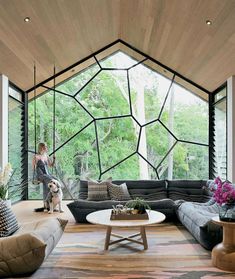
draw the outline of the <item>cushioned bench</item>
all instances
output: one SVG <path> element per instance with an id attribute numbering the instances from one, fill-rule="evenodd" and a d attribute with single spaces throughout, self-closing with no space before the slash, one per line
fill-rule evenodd
<path id="1" fill-rule="evenodd" d="M 37 269 L 48 256 L 52 251 L 60 239 L 63 233 L 65 227 L 67 223 L 67 220 L 65 220 L 54 218 L 50 218 L 39 221 L 22 224 L 21 225 L 19 230 L 10 236 L 0 238 L 0 278 L 4 278 L 8 276 L 11 276 L 24 274 L 31 273 Z"/>

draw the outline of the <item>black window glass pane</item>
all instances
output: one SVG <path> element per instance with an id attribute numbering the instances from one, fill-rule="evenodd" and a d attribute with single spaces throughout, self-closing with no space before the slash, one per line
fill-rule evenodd
<path id="1" fill-rule="evenodd" d="M 113 168 L 112 168 L 106 172 L 102 176 L 102 178 L 110 177 L 114 180 L 123 180 L 123 178 L 133 180 L 138 180 L 141 176 L 144 180 L 145 170 L 146 167 L 151 175 L 152 180 L 153 179 L 157 179 L 156 173 L 152 167 L 144 160 L 143 161 L 142 157 L 137 154 L 134 154 L 129 158 L 124 161 Z M 140 172 L 144 172 L 142 175 Z"/>
<path id="2" fill-rule="evenodd" d="M 137 151 L 137 145 L 139 134 L 139 127 L 135 121 L 130 117 L 123 117 L 125 118 L 120 118 L 101 120 L 97 120 L 97 129 L 98 135 L 100 156 L 101 160 L 102 172 L 116 164 L 127 157 L 133 153 Z"/>
<path id="3" fill-rule="evenodd" d="M 226 124 L 227 120 L 226 115 L 227 114 L 226 99 L 224 99 L 215 104 L 214 112 L 215 110 L 215 122 L 214 141 L 215 145 L 214 168 L 214 174 L 215 176 L 219 176 L 223 179 L 227 179 L 227 129 Z"/>
<path id="4" fill-rule="evenodd" d="M 129 76 L 131 97 L 132 111 L 133 114 L 141 125 L 143 125 L 151 121 L 159 118 L 159 114 L 165 99 L 168 91 L 171 84 L 171 80 L 163 76 L 143 65 L 139 64 L 140 65 L 136 66 L 129 70 Z"/>
<path id="5" fill-rule="evenodd" d="M 37 151 L 37 147 L 38 143 L 43 142 L 47 144 L 49 153 L 53 152 L 53 95 L 52 91 L 48 91 L 36 99 L 36 153 Z M 28 146 L 29 150 L 35 151 L 35 131 L 34 104 L 35 100 L 31 99 L 29 102 L 28 107 Z"/>
<path id="6" fill-rule="evenodd" d="M 223 98 L 227 96 L 227 87 L 224 87 L 221 91 L 216 94 L 215 95 L 215 102 L 216 102 Z"/>
<path id="7" fill-rule="evenodd" d="M 178 142 L 169 154 L 158 168 L 158 172 L 160 179 L 167 179 L 165 178 L 172 179 L 208 179 L 209 174 L 208 167 L 208 146 L 202 146 L 195 144 L 193 144 Z"/>
<path id="8" fill-rule="evenodd" d="M 164 158 L 175 143 L 176 141 L 175 139 L 162 124 L 158 121 L 156 121 L 142 128 L 141 132 L 141 136 L 139 148 L 139 153 L 144 157 L 156 168 Z M 150 178 L 149 174 L 147 177 Z"/>
<path id="9" fill-rule="evenodd" d="M 57 90 L 68 94 L 73 96 L 74 95 L 90 80 L 91 80 L 100 69 L 98 65 L 95 63 L 82 71 L 74 75 L 70 78 L 68 80 L 64 81 L 54 88 Z"/>
<path id="10" fill-rule="evenodd" d="M 9 196 L 13 202 L 17 201 L 22 199 L 24 192 L 26 189 L 26 185 L 23 185 L 22 175 L 23 169 L 22 161 L 24 144 L 23 131 L 23 105 L 19 102 L 9 96 L 9 126 L 8 149 L 8 160 L 12 166 L 14 173 L 13 177 L 10 184 L 11 186 L 9 192 Z"/>
<path id="11" fill-rule="evenodd" d="M 127 83 L 127 76 L 126 71 L 105 71 L 100 72 L 75 98 L 96 118 L 124 115 L 130 114 L 129 97 Z"/>
<path id="12" fill-rule="evenodd" d="M 208 144 L 208 102 L 200 98 L 184 88 L 175 83 L 174 83 L 171 88 L 170 92 L 167 99 L 160 119 L 164 124 L 177 138 L 177 139 L 199 143 Z"/>
<path id="13" fill-rule="evenodd" d="M 99 62 L 102 68 L 115 68 L 126 69 L 133 66 L 139 62 L 121 51 L 117 51 L 117 52 L 106 58 L 100 61 Z"/>

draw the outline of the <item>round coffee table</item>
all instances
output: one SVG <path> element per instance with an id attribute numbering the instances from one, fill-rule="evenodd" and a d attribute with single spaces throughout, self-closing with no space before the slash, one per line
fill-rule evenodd
<path id="1" fill-rule="evenodd" d="M 212 218 L 212 221 L 217 224 L 221 226 L 223 226 L 223 242 L 218 244 L 213 248 L 212 253 L 212 263 L 214 266 L 223 270 L 230 271 L 235 271 L 235 222 L 228 222 L 220 221 L 219 216 L 217 216 Z"/>
<path id="2" fill-rule="evenodd" d="M 87 221 L 93 224 L 101 225 L 107 227 L 105 243 L 104 250 L 108 250 L 109 246 L 115 244 L 119 243 L 126 240 L 143 245 L 145 250 L 148 249 L 147 239 L 145 229 L 146 226 L 163 222 L 165 219 L 165 215 L 159 212 L 151 210 L 148 210 L 149 219 L 145 220 L 110 220 L 111 212 L 111 208 L 106 210 L 102 210 L 91 213 L 86 217 Z M 130 228 L 135 227 L 140 227 L 140 233 L 133 234 L 128 236 L 124 236 L 112 233 L 112 227 L 126 227 Z M 118 238 L 118 240 L 112 241 L 110 240 L 111 236 Z M 142 241 L 134 239 L 134 238 L 141 235 Z"/>

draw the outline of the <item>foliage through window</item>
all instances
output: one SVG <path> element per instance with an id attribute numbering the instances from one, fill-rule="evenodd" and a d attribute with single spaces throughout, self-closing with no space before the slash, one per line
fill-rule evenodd
<path id="1" fill-rule="evenodd" d="M 48 143 L 50 153 L 55 152 L 57 162 L 67 179 L 90 177 L 100 179 L 110 175 L 115 179 L 208 179 L 208 97 L 206 92 L 197 93 L 199 89 L 185 81 L 183 85 L 178 82 L 174 74 L 146 58 L 140 59 L 132 50 L 129 55 L 125 49 L 113 52 L 106 57 L 99 54 L 93 64 L 74 74 L 69 78 L 55 86 L 55 150 L 53 150 L 53 88 L 41 88 L 41 94 L 36 100 L 37 107 L 36 120 L 36 141 Z M 29 103 L 29 146 L 32 152 L 28 152 L 30 158 L 34 150 L 34 101 L 33 97 Z"/>

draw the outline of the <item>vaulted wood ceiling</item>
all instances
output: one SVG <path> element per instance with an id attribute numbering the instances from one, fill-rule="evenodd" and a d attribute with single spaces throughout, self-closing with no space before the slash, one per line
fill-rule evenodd
<path id="1" fill-rule="evenodd" d="M 0 72 L 8 76 L 10 80 L 22 89 L 27 90 L 33 86 L 33 65 L 36 61 L 37 69 L 37 83 L 42 81 L 53 75 L 53 66 L 55 62 L 57 72 L 62 70 L 116 40 L 121 39 L 136 48 L 171 68 L 182 75 L 210 91 L 216 90 L 227 78 L 235 73 L 235 0 L 0 0 Z M 28 24 L 23 21 L 26 15 L 32 19 Z M 209 19 L 213 24 L 209 26 L 205 23 Z"/>

